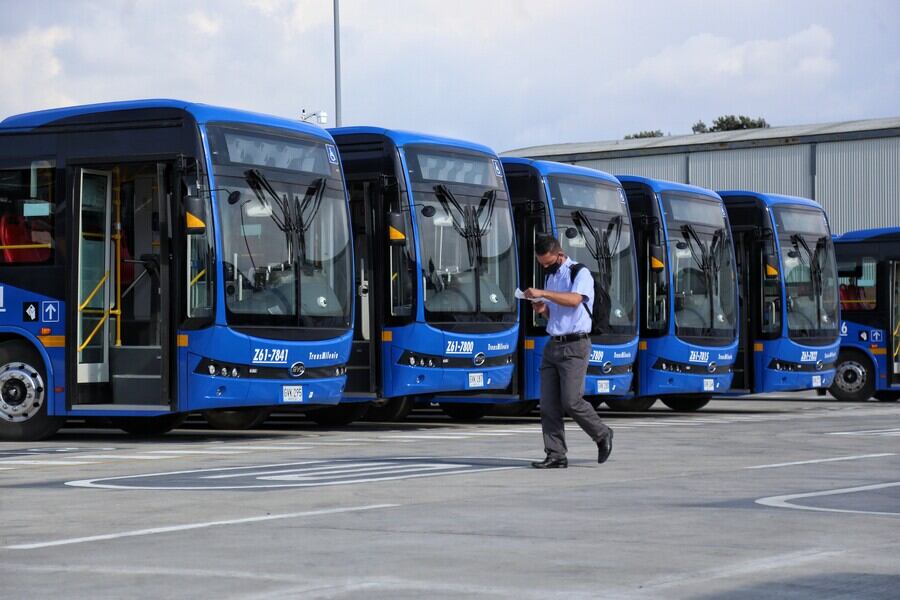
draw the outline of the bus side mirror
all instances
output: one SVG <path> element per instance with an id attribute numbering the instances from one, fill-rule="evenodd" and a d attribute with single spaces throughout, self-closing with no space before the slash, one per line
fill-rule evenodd
<path id="1" fill-rule="evenodd" d="M 663 247 L 658 244 L 651 244 L 649 250 L 649 257 L 650 269 L 653 271 L 662 271 L 665 267 L 665 257 Z"/>
<path id="2" fill-rule="evenodd" d="M 403 216 L 400 212 L 391 212 L 388 216 L 388 224 L 389 244 L 392 246 L 402 246 L 406 244 L 407 236 L 405 223 Z"/>
<path id="3" fill-rule="evenodd" d="M 184 196 L 186 234 L 191 235 L 200 235 L 206 232 L 206 204 L 200 197 L 194 196 Z"/>

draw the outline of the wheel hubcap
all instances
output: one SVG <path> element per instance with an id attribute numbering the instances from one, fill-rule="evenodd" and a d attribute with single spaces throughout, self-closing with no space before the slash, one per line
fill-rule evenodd
<path id="1" fill-rule="evenodd" d="M 866 382 L 866 370 L 860 363 L 853 361 L 847 361 L 840 364 L 838 368 L 835 380 L 839 388 L 843 391 L 850 394 L 858 392 L 863 388 Z"/>
<path id="2" fill-rule="evenodd" d="M 3 365 L 0 369 L 0 418 L 10 422 L 22 422 L 27 420 L 39 411 L 44 401 L 45 396 L 44 383 L 39 373 L 28 364 L 18 362 Z"/>

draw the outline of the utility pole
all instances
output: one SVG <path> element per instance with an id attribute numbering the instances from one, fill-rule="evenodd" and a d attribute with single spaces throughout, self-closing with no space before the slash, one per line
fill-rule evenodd
<path id="1" fill-rule="evenodd" d="M 340 54 L 340 31 L 339 8 L 339 0 L 333 0 L 334 46 L 335 90 L 335 127 L 341 127 L 342 123 L 341 96 L 341 77 Z"/>

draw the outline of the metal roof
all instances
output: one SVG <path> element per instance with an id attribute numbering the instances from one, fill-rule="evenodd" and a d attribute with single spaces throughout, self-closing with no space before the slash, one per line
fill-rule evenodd
<path id="1" fill-rule="evenodd" d="M 857 139 L 900 136 L 900 117 L 885 118 L 818 124 L 774 127 L 720 132 L 622 140 L 552 144 L 515 149 L 503 152 L 502 156 L 517 156 L 534 158 L 569 159 L 584 158 L 588 155 L 605 154 L 628 156 L 648 154 L 663 154 L 687 151 L 704 151 L 735 147 L 746 147 L 806 143 L 812 141 L 829 141 L 837 139 Z"/>
<path id="2" fill-rule="evenodd" d="M 753 197 L 762 201 L 766 206 L 787 205 L 800 205 L 823 210 L 820 204 L 810 199 L 796 196 L 756 192 L 748 190 L 717 190 L 717 192 L 727 205 L 730 197 Z"/>
<path id="3" fill-rule="evenodd" d="M 646 185 L 652 189 L 655 193 L 672 192 L 682 192 L 708 196 L 716 200 L 721 202 L 721 199 L 715 191 L 693 185 L 670 181 L 645 177 L 630 175 L 622 175 L 618 174 L 614 176 L 622 183 L 637 183 Z"/>
<path id="4" fill-rule="evenodd" d="M 843 234 L 833 236 L 835 242 L 869 241 L 874 241 L 878 240 L 885 241 L 900 241 L 900 227 L 889 227 L 885 228 L 876 228 L 859 230 L 847 232 Z"/>
<path id="5" fill-rule="evenodd" d="M 273 126 L 297 131 L 327 139 L 332 139 L 322 128 L 302 121 L 247 111 L 173 99 L 144 99 L 65 107 L 38 111 L 11 116 L 0 122 L 0 130 L 28 130 L 48 125 L 64 119 L 85 115 L 117 111 L 166 108 L 182 110 L 190 114 L 200 123 L 216 121 L 229 121 Z"/>
<path id="6" fill-rule="evenodd" d="M 484 145 L 467 141 L 421 133 L 370 126 L 349 126 L 338 128 L 332 128 L 327 130 L 332 136 L 360 134 L 379 135 L 389 138 L 397 147 L 401 147 L 412 144 L 425 144 L 438 145 L 458 148 L 482 153 L 497 156 L 494 150 Z"/>
<path id="7" fill-rule="evenodd" d="M 552 161 L 536 160 L 512 157 L 505 157 L 501 159 L 501 164 L 518 164 L 533 167 L 541 176 L 556 175 L 569 175 L 594 178 L 609 182 L 618 186 L 619 182 L 614 176 L 604 171 Z"/>

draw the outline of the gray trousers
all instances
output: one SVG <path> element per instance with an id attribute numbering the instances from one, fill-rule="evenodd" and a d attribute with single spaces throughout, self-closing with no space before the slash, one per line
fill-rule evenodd
<path id="1" fill-rule="evenodd" d="M 567 450 L 565 439 L 564 417 L 567 413 L 596 442 L 603 440 L 609 433 L 609 428 L 603 424 L 596 411 L 583 397 L 586 373 L 591 346 L 590 339 L 585 339 L 569 342 L 557 342 L 551 339 L 545 347 L 540 371 L 541 379 L 541 395 L 540 402 L 541 420 L 545 450 L 548 456 L 555 458 L 565 457 Z"/>

